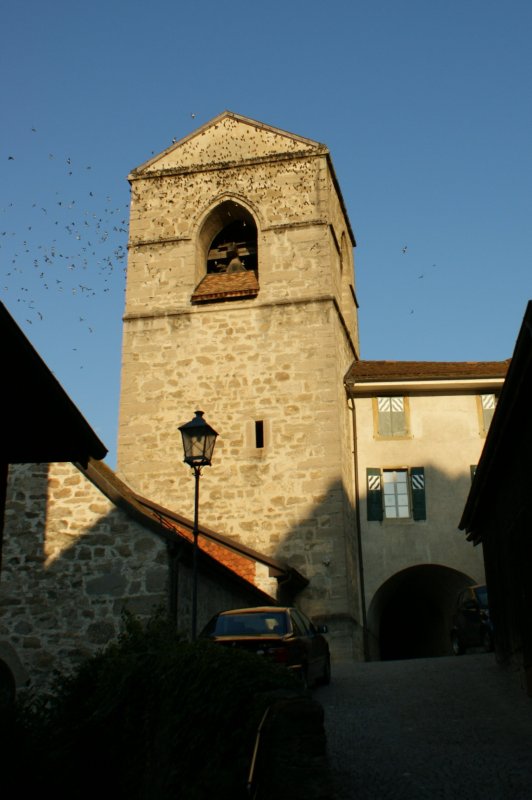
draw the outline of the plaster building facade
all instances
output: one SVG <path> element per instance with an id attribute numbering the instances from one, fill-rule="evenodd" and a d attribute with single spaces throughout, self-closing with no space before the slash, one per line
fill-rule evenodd
<path id="1" fill-rule="evenodd" d="M 494 411 L 508 362 L 416 362 L 356 361 L 345 378 L 352 409 L 356 459 L 356 490 L 363 572 L 363 612 L 367 657 L 388 658 L 444 655 L 450 653 L 450 623 L 458 592 L 468 584 L 485 582 L 482 550 L 473 548 L 456 530 Z"/>

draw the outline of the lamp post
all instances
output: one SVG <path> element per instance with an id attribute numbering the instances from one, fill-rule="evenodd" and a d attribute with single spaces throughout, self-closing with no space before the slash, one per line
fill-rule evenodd
<path id="1" fill-rule="evenodd" d="M 193 641 L 196 637 L 197 613 L 197 572 L 198 532 L 199 480 L 203 466 L 210 466 L 216 440 L 218 434 L 203 418 L 203 411 L 196 411 L 194 419 L 178 427 L 182 435 L 184 455 L 184 461 L 193 469 L 195 480 L 194 518 L 193 531 L 193 581 L 192 604 L 192 622 L 191 627 Z"/>

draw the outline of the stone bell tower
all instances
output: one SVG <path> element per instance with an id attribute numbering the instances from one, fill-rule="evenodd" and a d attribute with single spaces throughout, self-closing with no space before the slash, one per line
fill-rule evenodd
<path id="1" fill-rule="evenodd" d="M 192 516 L 193 480 L 183 460 L 178 426 L 192 418 L 197 408 L 220 434 L 211 468 L 205 470 L 200 492 L 200 522 L 261 551 L 284 560 L 309 578 L 309 585 L 296 600 L 303 610 L 329 624 L 333 649 L 348 653 L 359 651 L 360 627 L 351 420 L 342 379 L 359 352 L 353 259 L 354 240 L 327 147 L 227 111 L 130 173 L 131 217 L 124 330 L 118 461 L 118 471 L 136 491 L 185 515 Z"/>

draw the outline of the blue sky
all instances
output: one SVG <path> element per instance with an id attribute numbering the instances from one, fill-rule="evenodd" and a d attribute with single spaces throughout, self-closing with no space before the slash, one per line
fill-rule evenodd
<path id="1" fill-rule="evenodd" d="M 355 260 L 363 359 L 496 360 L 510 357 L 532 287 L 532 4 L 526 0 L 383 0 L 232 2 L 127 1 L 10 2 L 4 5 L 1 37 L 0 222 L 0 297 L 107 447 L 111 466 L 115 458 L 129 198 L 127 172 L 226 109 L 328 144 L 357 241 Z"/>

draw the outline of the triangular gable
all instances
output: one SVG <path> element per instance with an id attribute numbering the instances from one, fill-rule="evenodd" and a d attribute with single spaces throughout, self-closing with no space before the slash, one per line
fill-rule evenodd
<path id="1" fill-rule="evenodd" d="M 302 154 L 311 151 L 318 153 L 328 153 L 326 146 L 312 140 L 298 136 L 230 112 L 226 111 L 140 166 L 131 173 L 131 177 L 175 169 L 184 169 L 216 164 L 239 162 L 271 157 Z"/>

